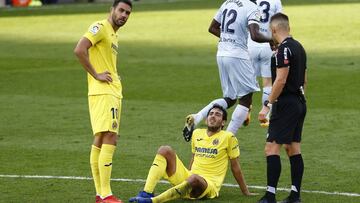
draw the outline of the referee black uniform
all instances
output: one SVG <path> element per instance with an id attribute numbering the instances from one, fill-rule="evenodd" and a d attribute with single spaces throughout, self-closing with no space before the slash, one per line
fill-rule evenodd
<path id="1" fill-rule="evenodd" d="M 276 68 L 289 68 L 289 71 L 285 86 L 277 100 L 272 106 L 272 110 L 268 132 L 267 142 L 272 142 L 274 141 L 278 144 L 289 144 L 292 142 L 300 142 L 304 120 L 306 113 L 306 103 L 304 95 L 304 88 L 306 65 L 306 54 L 304 49 L 300 43 L 291 37 L 287 37 L 279 46 L 275 57 L 275 67 L 272 67 L 272 80 L 274 84 L 276 76 Z"/>

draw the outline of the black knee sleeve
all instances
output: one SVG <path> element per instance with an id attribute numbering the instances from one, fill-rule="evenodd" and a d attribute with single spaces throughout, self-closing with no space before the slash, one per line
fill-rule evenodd
<path id="1" fill-rule="evenodd" d="M 236 100 L 232 100 L 231 98 L 225 97 L 224 99 L 226 102 L 228 106 L 227 108 L 229 108 L 233 106 L 236 102 Z"/>
<path id="2" fill-rule="evenodd" d="M 254 93 L 250 93 L 244 96 L 239 99 L 239 104 L 248 108 L 250 108 L 250 106 L 252 103 L 252 94 Z"/>

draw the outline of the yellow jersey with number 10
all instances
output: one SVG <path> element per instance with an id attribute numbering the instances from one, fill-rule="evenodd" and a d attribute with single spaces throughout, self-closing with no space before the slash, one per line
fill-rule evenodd
<path id="1" fill-rule="evenodd" d="M 197 129 L 193 132 L 192 141 L 192 152 L 194 155 L 194 159 L 191 170 L 192 173 L 197 174 L 213 182 L 218 190 L 219 191 L 224 180 L 228 167 L 228 163 L 229 159 L 233 159 L 240 156 L 240 152 L 237 138 L 230 132 L 221 130 L 221 131 L 209 137 L 207 134 L 207 129 Z"/>
<path id="2" fill-rule="evenodd" d="M 122 87 L 116 66 L 117 61 L 118 47 L 118 37 L 113 28 L 107 19 L 99 21 L 92 24 L 84 35 L 84 37 L 90 40 L 93 46 L 89 50 L 89 54 L 90 62 L 94 68 L 97 73 L 101 73 L 106 71 L 110 72 L 113 81 L 108 83 L 99 81 L 94 78 L 88 73 L 88 95 L 95 95 L 108 94 L 113 95 L 119 98 L 122 98 Z"/>

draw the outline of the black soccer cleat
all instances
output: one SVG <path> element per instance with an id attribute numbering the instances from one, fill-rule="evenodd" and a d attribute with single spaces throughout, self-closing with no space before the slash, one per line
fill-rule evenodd
<path id="1" fill-rule="evenodd" d="M 265 195 L 256 203 L 276 203 L 276 202 L 275 198 L 274 200 L 271 200 L 267 199 Z"/>
<path id="2" fill-rule="evenodd" d="M 285 199 L 277 203 L 301 203 L 301 199 L 298 197 L 299 198 L 295 198 L 288 196 L 290 197 L 288 197 Z"/>
<path id="3" fill-rule="evenodd" d="M 189 142 L 191 140 L 193 132 L 195 128 L 194 121 L 194 117 L 192 115 L 188 115 L 186 118 L 185 125 L 183 129 L 183 136 L 186 142 Z"/>

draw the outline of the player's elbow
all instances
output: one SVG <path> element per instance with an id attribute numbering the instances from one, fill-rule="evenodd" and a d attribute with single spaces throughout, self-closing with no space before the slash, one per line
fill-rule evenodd
<path id="1" fill-rule="evenodd" d="M 78 47 L 75 47 L 73 51 L 74 55 L 79 56 L 80 54 L 80 49 L 79 51 Z"/>
<path id="2" fill-rule="evenodd" d="M 76 48 L 75 46 L 75 50 L 74 48 L 73 52 L 77 57 L 81 57 L 79 56 L 83 55 L 83 50 L 77 46 Z"/>
<path id="3" fill-rule="evenodd" d="M 262 37 L 261 39 L 261 34 L 255 31 L 251 32 L 250 31 L 250 36 L 253 41 L 258 42 L 263 42 Z"/>
<path id="4" fill-rule="evenodd" d="M 250 32 L 250 36 L 253 41 L 257 41 L 258 39 L 256 34 L 258 33 L 254 32 Z"/>

